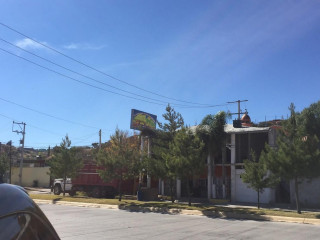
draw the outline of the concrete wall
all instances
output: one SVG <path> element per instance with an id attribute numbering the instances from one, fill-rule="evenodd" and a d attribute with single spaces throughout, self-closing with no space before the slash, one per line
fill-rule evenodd
<path id="1" fill-rule="evenodd" d="M 50 184 L 49 167 L 33 167 L 35 168 L 29 167 L 24 167 L 22 173 L 22 186 L 27 187 L 32 187 L 34 183 L 34 179 L 38 181 L 38 186 L 41 187 L 49 187 Z M 11 177 L 13 185 L 14 184 L 18 184 L 19 182 L 19 168 L 12 168 L 12 173 Z"/>
<path id="2" fill-rule="evenodd" d="M 300 202 L 302 207 L 311 208 L 320 208 L 320 178 L 316 178 L 311 180 L 305 180 L 300 184 L 299 185 L 299 196 Z M 290 181 L 290 195 L 291 203 L 295 205 L 295 192 L 294 181 Z"/>
<path id="3" fill-rule="evenodd" d="M 235 186 L 236 195 L 235 202 L 256 203 L 257 203 L 258 197 L 257 192 L 254 190 L 248 187 L 248 185 L 242 181 L 241 177 L 240 176 L 246 171 L 243 169 L 236 169 Z M 262 194 L 260 194 L 260 203 L 264 203 L 268 204 L 274 202 L 274 192 L 271 188 L 266 188 Z"/>

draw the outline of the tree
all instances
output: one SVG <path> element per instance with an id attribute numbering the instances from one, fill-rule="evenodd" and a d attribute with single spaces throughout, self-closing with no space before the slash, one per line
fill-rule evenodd
<path id="1" fill-rule="evenodd" d="M 152 151 L 150 156 L 145 156 L 143 159 L 143 167 L 144 169 L 148 169 L 148 172 L 153 176 L 157 177 L 161 179 L 165 179 L 166 178 L 168 173 L 165 161 L 162 156 L 163 152 L 165 152 L 169 149 L 167 135 L 164 131 L 160 130 L 155 130 L 152 139 Z"/>
<path id="2" fill-rule="evenodd" d="M 301 124 L 303 128 L 303 131 L 308 135 L 316 135 L 319 140 L 320 138 L 320 101 L 317 102 L 312 104 L 307 108 L 304 109 L 299 116 L 298 120 L 298 124 Z"/>
<path id="3" fill-rule="evenodd" d="M 310 179 L 320 175 L 320 160 L 319 141 L 316 135 L 308 135 L 303 125 L 297 125 L 297 116 L 294 105 L 292 103 L 289 108 L 291 115 L 289 119 L 285 122 L 282 133 L 280 132 L 277 142 L 277 148 L 273 149 L 268 146 L 266 150 L 267 153 L 266 158 L 268 169 L 278 176 L 288 181 L 293 180 L 295 188 L 295 196 L 297 212 L 301 214 L 301 210 L 299 198 L 299 185 L 303 179 Z"/>
<path id="4" fill-rule="evenodd" d="M 4 182 L 3 181 L 3 175 L 5 174 L 9 167 L 9 159 L 7 155 L 8 154 L 1 154 L 0 157 L 0 183 Z"/>
<path id="5" fill-rule="evenodd" d="M 165 132 L 169 133 L 169 137 L 172 142 L 173 139 L 175 134 L 178 129 L 184 126 L 184 121 L 182 116 L 179 112 L 178 114 L 168 103 L 168 106 L 166 108 L 166 113 L 162 115 L 163 117 L 167 122 L 163 124 L 159 122 L 158 123 L 159 127 Z"/>
<path id="6" fill-rule="evenodd" d="M 244 163 L 245 173 L 241 174 L 241 177 L 243 182 L 248 184 L 248 186 L 257 192 L 257 200 L 258 210 L 260 207 L 260 193 L 262 194 L 263 193 L 265 188 L 272 187 L 276 185 L 279 179 L 274 176 L 268 171 L 266 163 L 265 164 L 266 153 L 264 152 L 261 153 L 260 159 L 256 159 L 256 156 L 254 152 L 251 153 L 252 159 L 250 160 L 245 160 Z"/>
<path id="7" fill-rule="evenodd" d="M 65 196 L 65 186 L 67 178 L 67 177 L 71 178 L 75 178 L 77 175 L 79 170 L 82 168 L 83 164 L 81 159 L 78 153 L 78 151 L 75 147 L 71 147 L 71 141 L 68 136 L 67 134 L 66 136 L 62 141 L 60 145 L 60 146 L 54 148 L 53 153 L 48 163 L 50 167 L 50 173 L 52 177 L 57 178 L 61 177 L 62 176 L 64 181 L 63 188 L 63 196 Z"/>
<path id="8" fill-rule="evenodd" d="M 201 123 L 197 128 L 197 132 L 205 144 L 205 148 L 208 158 L 207 165 L 208 163 L 208 174 L 210 179 L 214 172 L 215 163 L 215 159 L 219 154 L 225 142 L 226 134 L 224 128 L 228 116 L 229 115 L 222 111 L 214 115 L 208 114 L 210 115 L 205 116 Z M 211 198 L 211 186 L 208 180 L 208 198 Z"/>
<path id="9" fill-rule="evenodd" d="M 176 177 L 176 172 L 175 165 L 172 163 L 173 159 L 171 158 L 166 158 L 166 154 L 169 150 L 169 146 L 173 141 L 174 137 L 179 129 L 184 125 L 184 121 L 182 116 L 179 112 L 178 114 L 169 104 L 166 108 L 166 112 L 162 115 L 166 122 L 162 123 L 158 122 L 160 130 L 156 130 L 156 135 L 153 139 L 152 149 L 152 153 L 150 158 L 146 158 L 150 170 L 152 174 L 162 179 L 165 179 L 169 181 L 171 200 L 173 204 L 174 201 L 174 189 Z"/>
<path id="10" fill-rule="evenodd" d="M 118 190 L 119 192 L 119 202 L 122 198 L 122 182 L 127 179 L 135 177 L 139 174 L 140 166 L 140 160 L 138 139 L 137 136 L 133 136 L 129 137 L 127 132 L 116 129 L 115 133 L 110 137 L 110 140 L 106 147 L 102 148 L 98 153 L 96 158 L 98 165 L 102 167 L 102 169 L 98 171 L 101 178 L 105 181 L 109 181 L 114 179 L 119 180 Z"/>
<path id="11" fill-rule="evenodd" d="M 164 155 L 166 160 L 170 159 L 170 164 L 172 165 L 172 169 L 175 169 L 175 175 L 181 179 L 185 179 L 187 183 L 188 201 L 191 207 L 191 194 L 190 190 L 189 179 L 192 179 L 202 173 L 204 167 L 203 154 L 204 143 L 200 139 L 197 135 L 193 133 L 188 129 L 183 127 L 182 129 L 177 132 L 172 143 L 170 143 L 170 151 Z"/>

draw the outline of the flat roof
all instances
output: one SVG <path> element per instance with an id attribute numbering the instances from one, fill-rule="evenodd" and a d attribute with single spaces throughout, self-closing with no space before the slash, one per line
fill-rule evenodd
<path id="1" fill-rule="evenodd" d="M 239 133 L 256 132 L 268 132 L 270 128 L 268 127 L 248 127 L 244 126 L 240 128 L 234 128 L 232 124 L 226 124 L 224 129 L 226 133 Z"/>
<path id="2" fill-rule="evenodd" d="M 242 133 L 259 132 L 268 132 L 270 128 L 268 127 L 250 127 L 244 126 L 240 128 L 234 128 L 232 124 L 226 124 L 224 128 L 225 132 L 228 133 Z M 189 129 L 194 132 L 196 131 L 197 126 L 190 126 Z"/>

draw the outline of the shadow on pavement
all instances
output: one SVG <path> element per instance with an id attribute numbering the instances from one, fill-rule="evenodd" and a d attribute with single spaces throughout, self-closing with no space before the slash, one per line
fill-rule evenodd
<path id="1" fill-rule="evenodd" d="M 268 217 L 263 214 L 260 215 L 254 214 L 248 210 L 243 210 L 240 212 L 224 211 L 215 210 L 215 211 L 214 211 L 205 210 L 201 211 L 203 215 L 209 218 L 222 218 L 230 220 L 232 219 L 237 220 L 249 220 L 266 221 L 270 220 L 269 217 Z"/>
<path id="2" fill-rule="evenodd" d="M 63 198 L 57 198 L 52 200 L 52 204 L 57 204 L 55 203 L 59 201 Z"/>
<path id="3" fill-rule="evenodd" d="M 138 205 L 133 203 L 131 204 L 121 204 L 119 205 L 119 209 L 131 212 L 136 212 L 149 213 L 153 212 L 153 213 L 172 214 L 177 214 L 181 213 L 181 209 L 170 209 L 166 207 L 160 207 L 162 206 L 156 207 L 152 207 L 152 205 L 148 206 L 148 204 L 141 206 L 143 205 Z"/>

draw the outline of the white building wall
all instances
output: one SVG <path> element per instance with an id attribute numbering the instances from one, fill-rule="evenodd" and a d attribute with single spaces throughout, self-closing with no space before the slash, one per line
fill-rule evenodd
<path id="1" fill-rule="evenodd" d="M 254 190 L 248 187 L 248 185 L 242 181 L 241 176 L 245 171 L 244 169 L 236 169 L 235 185 L 236 193 L 236 202 L 253 203 L 257 203 L 258 197 L 257 192 Z M 260 203 L 264 203 L 268 204 L 273 202 L 273 193 L 272 189 L 268 188 L 267 187 L 261 195 L 260 193 Z"/>
<path id="2" fill-rule="evenodd" d="M 310 180 L 305 180 L 300 184 L 299 185 L 299 196 L 300 202 L 302 207 L 313 208 L 320 208 L 320 177 Z M 295 191 L 294 182 L 293 179 L 290 183 L 290 195 L 291 203 L 295 205 Z"/>

